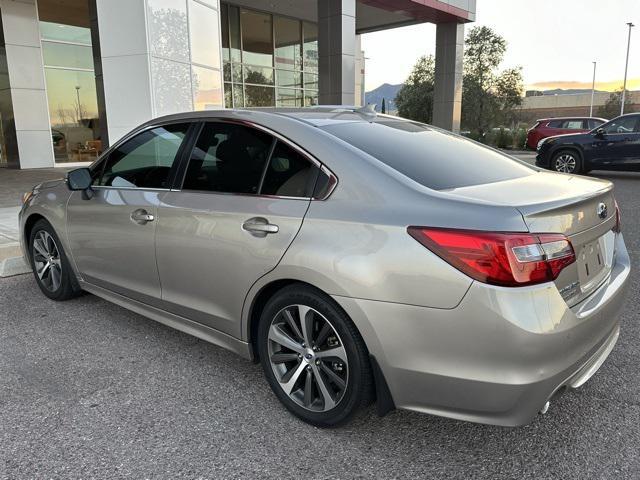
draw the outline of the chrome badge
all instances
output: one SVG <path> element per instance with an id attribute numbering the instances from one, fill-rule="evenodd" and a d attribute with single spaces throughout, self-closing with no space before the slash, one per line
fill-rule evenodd
<path id="1" fill-rule="evenodd" d="M 601 201 L 598 205 L 597 210 L 597 214 L 601 219 L 605 219 L 607 217 L 608 213 L 606 204 L 602 202 Z"/>

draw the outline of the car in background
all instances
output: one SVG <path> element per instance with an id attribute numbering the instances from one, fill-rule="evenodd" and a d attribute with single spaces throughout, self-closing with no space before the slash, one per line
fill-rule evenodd
<path id="1" fill-rule="evenodd" d="M 603 170 L 640 170 L 640 113 L 634 113 L 618 117 L 598 127 L 587 133 L 570 135 L 563 135 L 546 138 L 539 143 L 536 161 L 537 166 L 560 172 L 578 174 L 585 174 L 594 169 Z"/>
<path id="2" fill-rule="evenodd" d="M 536 150 L 539 142 L 544 139 L 553 136 L 565 134 L 584 133 L 594 129 L 606 122 L 606 119 L 591 117 L 564 117 L 562 118 L 550 118 L 537 120 L 535 125 L 527 131 L 526 147 L 532 150 Z"/>

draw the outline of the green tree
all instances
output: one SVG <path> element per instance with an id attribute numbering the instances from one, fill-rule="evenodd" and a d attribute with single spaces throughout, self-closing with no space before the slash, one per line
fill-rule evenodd
<path id="1" fill-rule="evenodd" d="M 507 47 L 506 40 L 489 28 L 481 25 L 470 30 L 465 41 L 463 87 L 462 110 L 462 127 L 473 132 L 474 136 L 482 138 L 491 127 L 500 125 L 505 122 L 514 122 L 516 113 L 513 109 L 522 103 L 523 82 L 522 78 L 521 67 L 512 68 L 499 72 L 499 67 L 503 60 Z"/>
<path id="2" fill-rule="evenodd" d="M 622 87 L 618 91 L 612 92 L 607 100 L 603 106 L 599 107 L 597 112 L 598 116 L 608 119 L 612 119 L 620 115 L 621 106 L 622 100 Z M 625 110 L 629 110 L 626 107 L 630 105 L 631 103 L 629 99 L 629 92 L 627 89 L 625 96 Z"/>
<path id="3" fill-rule="evenodd" d="M 382 114 L 386 114 L 386 105 L 385 98 L 382 99 L 381 112 Z"/>
<path id="4" fill-rule="evenodd" d="M 398 115 L 405 118 L 427 123 L 431 122 L 433 110 L 433 95 L 435 79 L 435 61 L 433 55 L 420 57 L 414 66 L 412 71 L 396 96 L 395 101 L 398 111 Z"/>

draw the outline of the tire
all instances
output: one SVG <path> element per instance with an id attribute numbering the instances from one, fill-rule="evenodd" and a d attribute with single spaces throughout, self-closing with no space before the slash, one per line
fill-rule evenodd
<path id="1" fill-rule="evenodd" d="M 261 315 L 258 333 L 258 350 L 263 370 L 274 393 L 287 409 L 303 421 L 318 427 L 336 427 L 349 421 L 359 410 L 372 402 L 374 395 L 373 379 L 367 349 L 354 324 L 332 299 L 310 287 L 302 285 L 292 285 L 279 291 L 268 301 Z M 301 317 L 307 319 L 306 328 L 300 321 Z"/>
<path id="2" fill-rule="evenodd" d="M 28 246 L 31 266 L 36 281 L 43 294 L 52 300 L 61 301 L 67 300 L 80 294 L 81 290 L 58 236 L 52 226 L 46 220 L 42 219 L 35 223 L 30 233 Z"/>
<path id="3" fill-rule="evenodd" d="M 560 150 L 553 155 L 550 166 L 552 170 L 563 173 L 576 174 L 580 174 L 582 171 L 582 161 L 579 155 L 573 150 Z"/>

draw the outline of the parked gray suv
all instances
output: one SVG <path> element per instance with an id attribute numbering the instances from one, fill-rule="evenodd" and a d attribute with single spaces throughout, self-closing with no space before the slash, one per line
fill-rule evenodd
<path id="1" fill-rule="evenodd" d="M 43 293 L 52 300 L 65 300 L 84 290 L 261 363 L 268 382 L 282 404 L 301 419 L 318 426 L 335 426 L 348 420 L 361 407 L 375 400 L 380 414 L 399 407 L 464 420 L 511 426 L 526 424 L 560 392 L 581 385 L 594 374 L 615 345 L 619 332 L 618 318 L 630 268 L 611 182 L 571 175 L 546 172 L 464 138 L 426 125 L 352 108 L 320 107 L 308 109 L 222 110 L 167 116 L 144 124 L 111 147 L 89 169 L 72 170 L 64 181 L 44 182 L 26 194 L 20 215 L 23 249 Z"/>

